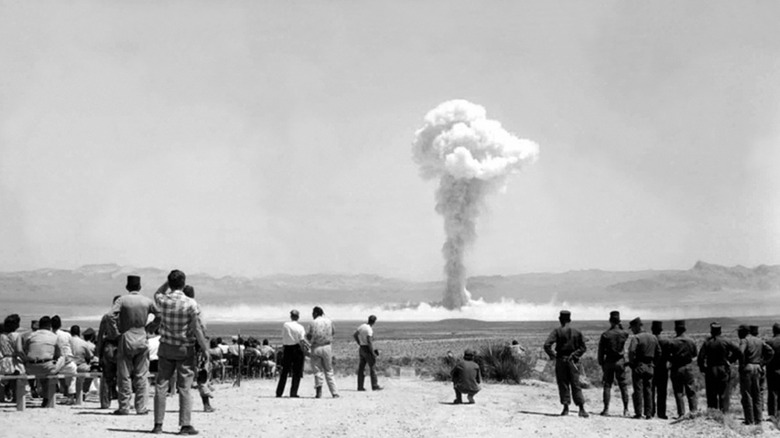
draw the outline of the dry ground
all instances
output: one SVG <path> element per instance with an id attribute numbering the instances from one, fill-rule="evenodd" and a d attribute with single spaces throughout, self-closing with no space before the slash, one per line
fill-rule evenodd
<path id="1" fill-rule="evenodd" d="M 780 432 L 768 421 L 760 429 L 737 426 L 737 432 L 713 421 L 702 418 L 678 422 L 659 420 L 638 420 L 616 417 L 603 418 L 595 414 L 600 410 L 600 389 L 586 389 L 591 418 L 583 419 L 573 416 L 563 418 L 555 416 L 560 411 L 555 384 L 533 381 L 520 385 L 487 384 L 477 396 L 477 405 L 452 405 L 453 393 L 449 384 L 413 378 L 382 379 L 385 390 L 378 392 L 355 392 L 355 376 L 336 378 L 342 397 L 335 400 L 327 394 L 319 400 L 313 398 L 313 379 L 308 374 L 303 380 L 299 399 L 274 398 L 275 381 L 269 380 L 245 380 L 239 389 L 227 383 L 216 385 L 215 413 L 203 413 L 200 399 L 196 400 L 192 423 L 205 437 L 435 437 L 518 436 L 558 437 L 563 436 L 591 437 L 606 436 L 637 437 L 724 437 L 761 434 L 768 437 L 780 437 Z M 154 420 L 152 415 L 117 417 L 100 408 L 92 396 L 84 406 L 58 406 L 53 410 L 34 407 L 39 401 L 32 401 L 25 412 L 16 412 L 12 404 L 0 404 L 0 437 L 30 437 L 49 436 L 91 438 L 147 436 Z M 168 398 L 168 412 L 164 428 L 166 434 L 178 432 L 177 398 Z"/>

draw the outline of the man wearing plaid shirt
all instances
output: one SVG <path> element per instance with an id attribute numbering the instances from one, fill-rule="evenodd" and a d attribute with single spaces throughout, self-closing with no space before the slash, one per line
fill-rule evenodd
<path id="1" fill-rule="evenodd" d="M 174 269 L 168 276 L 168 281 L 157 290 L 154 299 L 159 311 L 159 331 L 161 336 L 158 354 L 158 370 L 154 403 L 155 413 L 155 424 L 152 433 L 161 434 L 165 412 L 167 391 L 173 372 L 177 371 L 177 387 L 179 395 L 179 423 L 181 427 L 179 434 L 194 435 L 198 433 L 191 424 L 192 399 L 190 393 L 196 367 L 195 342 L 198 342 L 208 361 L 209 358 L 208 346 L 198 318 L 198 306 L 194 299 L 185 296 L 182 291 L 186 283 L 185 273 Z"/>

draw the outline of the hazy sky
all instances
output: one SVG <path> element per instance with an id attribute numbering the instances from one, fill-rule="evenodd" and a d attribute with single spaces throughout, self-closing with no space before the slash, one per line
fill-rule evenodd
<path id="1" fill-rule="evenodd" d="M 221 274 L 260 275 L 275 273 L 360 272 L 416 279 L 439 279 L 442 275 L 443 222 L 434 210 L 435 182 L 422 180 L 411 158 L 411 142 L 426 112 L 447 99 L 462 98 L 481 105 L 510 132 L 540 144 L 539 162 L 511 179 L 506 193 L 489 197 L 467 265 L 472 275 L 596 268 L 607 269 L 688 268 L 697 261 L 750 266 L 780 262 L 780 3 L 767 1 L 614 2 L 484 1 L 329 1 L 30 2 L 0 1 L 0 271 L 109 262 Z"/>

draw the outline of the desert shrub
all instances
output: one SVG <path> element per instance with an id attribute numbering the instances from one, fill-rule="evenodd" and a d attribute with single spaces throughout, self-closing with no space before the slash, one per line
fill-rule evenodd
<path id="1" fill-rule="evenodd" d="M 596 357 L 586 355 L 581 358 L 579 363 L 580 369 L 584 376 L 583 382 L 585 388 L 591 387 L 594 383 L 601 382 L 603 375 L 603 371 L 596 358 Z"/>
<path id="2" fill-rule="evenodd" d="M 498 342 L 490 342 L 480 347 L 476 359 L 479 364 L 485 378 L 487 380 L 506 383 L 518 383 L 523 379 L 529 376 L 531 372 L 531 367 L 528 360 L 521 356 L 514 355 L 512 350 L 508 345 Z"/>

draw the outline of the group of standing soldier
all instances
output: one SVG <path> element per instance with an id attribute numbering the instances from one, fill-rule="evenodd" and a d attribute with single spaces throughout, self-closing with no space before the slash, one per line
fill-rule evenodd
<path id="1" fill-rule="evenodd" d="M 633 319 L 629 324 L 630 333 L 622 328 L 619 311 L 612 311 L 609 318 L 610 328 L 599 337 L 597 360 L 603 371 L 603 408 L 601 415 L 608 417 L 613 385 L 616 380 L 620 390 L 624 416 L 629 416 L 627 374 L 630 370 L 633 389 L 634 418 L 666 418 L 667 381 L 671 380 L 678 418 L 686 414 L 686 406 L 691 413 L 697 411 L 697 397 L 695 379 L 696 366 L 704 374 L 708 408 L 728 413 L 731 382 L 731 366 L 737 363 L 742 405 L 746 424 L 759 424 L 762 419 L 765 380 L 767 391 L 767 412 L 775 418 L 780 407 L 780 354 L 774 354 L 780 350 L 780 323 L 773 326 L 774 337 L 765 342 L 758 335 L 758 327 L 741 325 L 738 330 L 738 342 L 723 338 L 721 325 L 714 321 L 710 326 L 710 335 L 698 350 L 694 339 L 686 334 L 686 323 L 683 319 L 674 322 L 675 337 L 662 336 L 663 326 L 661 321 L 652 321 L 650 333 L 645 332 L 640 318 Z M 563 310 L 559 316 L 560 326 L 551 333 L 544 344 L 544 350 L 555 363 L 555 371 L 561 403 L 564 407 L 561 415 L 567 415 L 572 399 L 579 408 L 579 416 L 588 417 L 582 392 L 578 362 L 586 350 L 585 339 L 579 330 L 571 327 L 571 312 Z"/>

